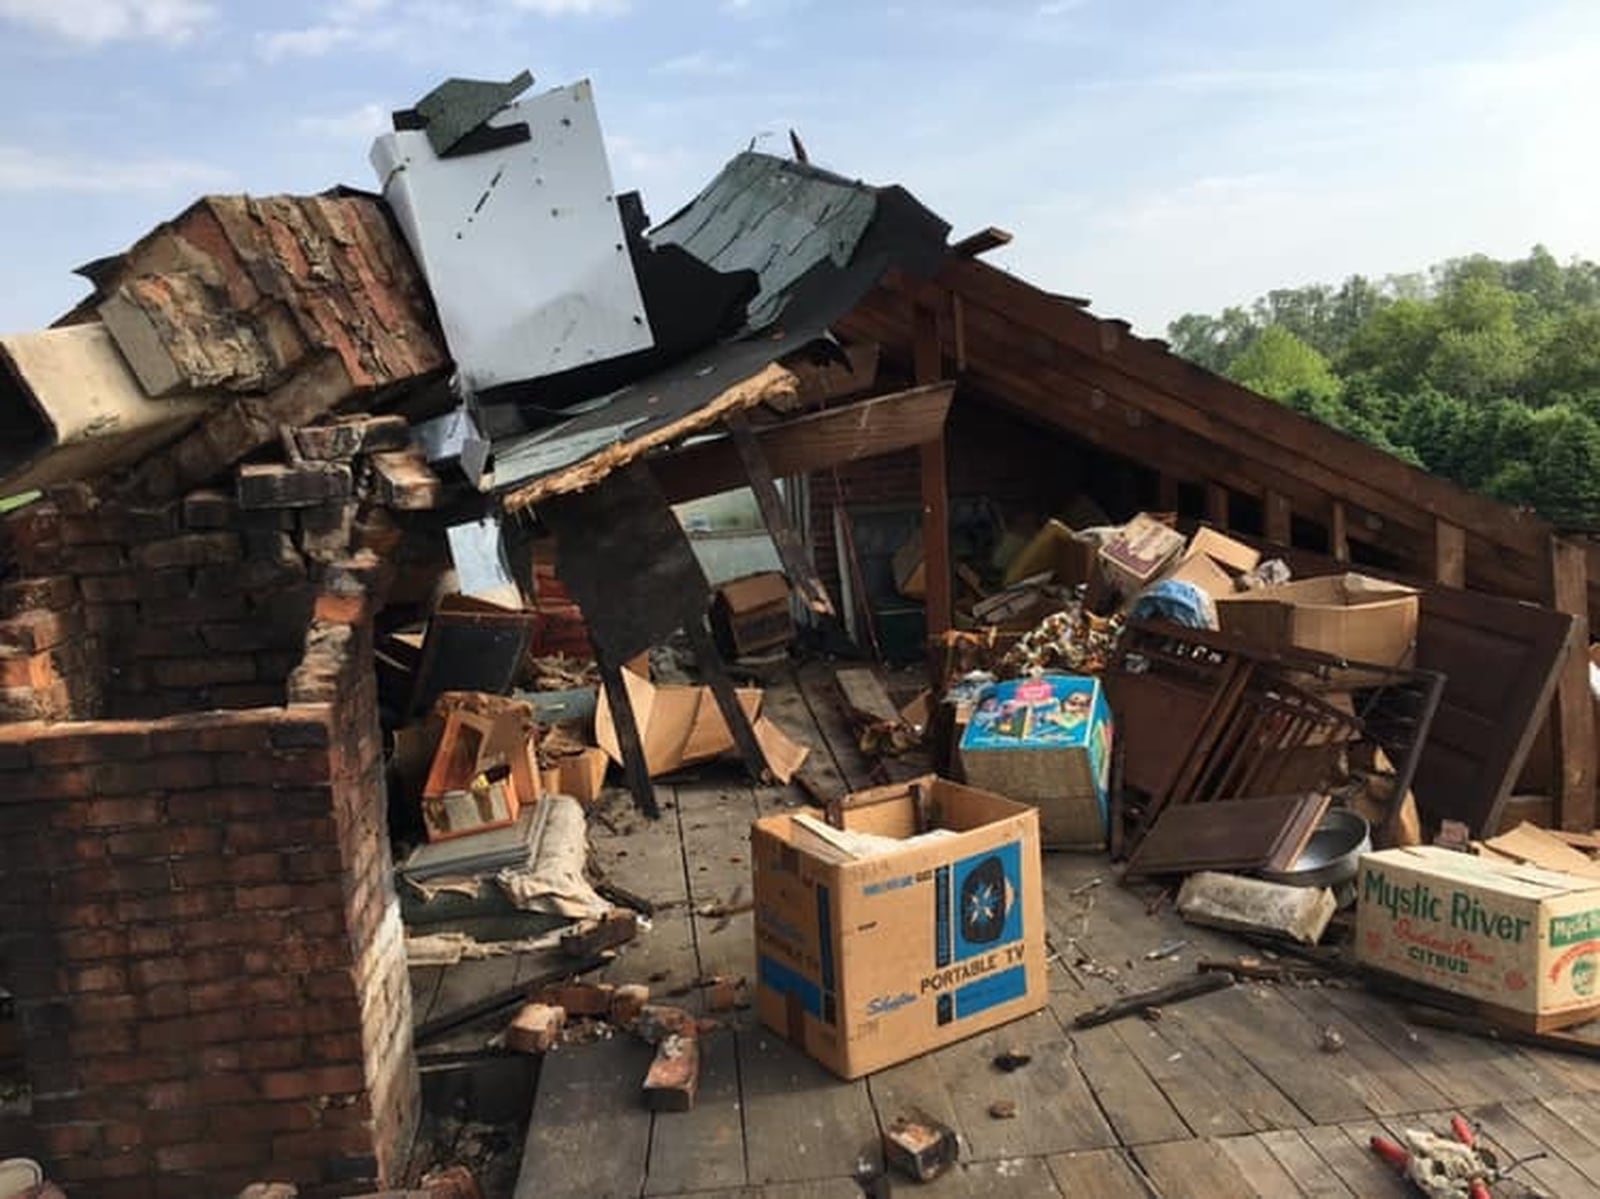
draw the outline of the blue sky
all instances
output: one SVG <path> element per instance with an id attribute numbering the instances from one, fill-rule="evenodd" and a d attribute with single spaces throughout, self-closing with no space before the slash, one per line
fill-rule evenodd
<path id="1" fill-rule="evenodd" d="M 505 78 L 528 66 L 540 87 L 592 78 L 619 188 L 641 188 L 653 217 L 665 218 L 750 139 L 782 153 L 795 126 L 815 162 L 873 182 L 902 182 L 963 233 L 991 223 L 1013 230 L 1017 241 L 991 259 L 1156 334 L 1177 314 L 1247 300 L 1270 287 L 1416 269 L 1473 250 L 1511 257 L 1541 240 L 1559 257 L 1600 257 L 1600 164 L 1591 123 L 1600 106 L 1600 3 L 1416 0 L 1015 0 L 987 5 L 780 0 L 0 0 L 0 331 L 45 325 L 83 293 L 73 267 L 119 249 L 205 191 L 312 192 L 335 183 L 374 187 L 366 151 L 391 109 L 408 105 L 447 75 Z"/>

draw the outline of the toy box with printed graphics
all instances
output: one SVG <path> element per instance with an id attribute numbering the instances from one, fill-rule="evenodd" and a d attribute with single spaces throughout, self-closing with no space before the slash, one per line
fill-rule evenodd
<path id="1" fill-rule="evenodd" d="M 1100 682 L 1095 678 L 1070 675 L 1048 675 L 994 684 L 980 694 L 960 744 L 961 767 L 967 782 L 1039 807 L 1042 845 L 1048 848 L 1087 849 L 1102 847 L 1107 840 L 1112 727 L 1111 713 Z"/>
<path id="2" fill-rule="evenodd" d="M 1530 865 L 1424 846 L 1365 854 L 1362 858 L 1356 933 L 1359 961 L 1366 967 L 1476 1000 L 1507 1024 L 1533 1031 L 1547 1031 L 1595 1018 L 1600 1007 L 1600 881 Z"/>
<path id="3" fill-rule="evenodd" d="M 757 1009 L 763 1022 L 840 1076 L 853 1079 L 1041 1009 L 1048 1001 L 1037 811 L 1023 804 L 931 776 L 851 795 L 839 804 L 840 833 L 816 836 L 823 815 L 813 809 L 758 819 L 752 831 L 757 962 Z"/>

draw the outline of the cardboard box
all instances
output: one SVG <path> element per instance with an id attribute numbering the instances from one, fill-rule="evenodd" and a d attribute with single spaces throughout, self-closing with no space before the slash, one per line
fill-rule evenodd
<path id="1" fill-rule="evenodd" d="M 651 778 L 668 774 L 680 768 L 720 757 L 736 750 L 732 734 L 709 686 L 657 685 L 625 668 L 621 673 L 634 714 Z M 773 777 L 786 784 L 807 758 L 809 748 L 794 742 L 775 724 L 761 713 L 762 690 L 743 688 L 735 691 L 739 702 L 749 719 Z M 600 690 L 595 717 L 596 741 L 614 763 L 622 764 L 622 757 L 604 688 Z"/>
<path id="2" fill-rule="evenodd" d="M 711 624 L 720 648 L 728 657 L 739 657 L 763 652 L 788 645 L 795 635 L 790 607 L 788 581 L 781 572 L 769 571 L 746 576 L 723 583 L 716 589 L 711 608 Z"/>
<path id="3" fill-rule="evenodd" d="M 1212 528 L 1203 526 L 1193 536 L 1183 557 L 1185 561 L 1202 555 L 1213 560 L 1231 575 L 1244 575 L 1255 569 L 1261 562 L 1261 552 Z"/>
<path id="4" fill-rule="evenodd" d="M 919 529 L 895 551 L 891 563 L 896 591 L 905 598 L 921 601 L 926 597 L 926 573 L 921 534 Z"/>
<path id="5" fill-rule="evenodd" d="M 1600 880 L 1428 846 L 1365 853 L 1361 864 L 1356 941 L 1359 961 L 1365 966 L 1475 1000 L 1491 1009 L 1493 1017 L 1527 1030 L 1546 1031 L 1586 1021 L 1600 1013 Z"/>
<path id="6" fill-rule="evenodd" d="M 1049 572 L 1058 584 L 1071 587 L 1087 583 L 1092 575 L 1097 549 L 1096 543 L 1090 538 L 1079 535 L 1061 521 L 1052 518 L 1043 525 L 1040 530 L 1012 559 L 1006 569 L 1003 582 L 1007 587 L 1042 572 Z"/>
<path id="7" fill-rule="evenodd" d="M 756 820 L 752 832 L 757 963 L 756 1007 L 763 1023 L 839 1075 L 852 1079 L 1037 1011 L 1048 1002 L 1038 813 L 1026 805 L 931 776 L 850 796 L 844 800 L 844 829 L 899 836 L 917 832 L 920 794 L 927 832 L 876 855 L 851 860 L 805 832 L 795 812 Z"/>
<path id="8" fill-rule="evenodd" d="M 959 745 L 963 776 L 970 783 L 1034 805 L 1039 809 L 1042 844 L 1049 848 L 1087 849 L 1104 847 L 1107 841 L 1112 725 L 1110 709 L 1098 679 L 1064 674 L 998 683 L 982 691 Z"/>
<path id="9" fill-rule="evenodd" d="M 1168 566 L 1184 552 L 1187 541 L 1181 533 L 1146 514 L 1139 514 L 1114 534 L 1098 551 L 1099 564 L 1108 582 L 1126 596 L 1134 595 L 1159 578 Z"/>
<path id="10" fill-rule="evenodd" d="M 544 792 L 571 796 L 587 807 L 598 801 L 604 789 L 604 782 L 610 760 L 605 750 L 597 747 L 589 747 L 578 753 L 558 758 L 555 765 L 541 772 Z"/>
<path id="11" fill-rule="evenodd" d="M 1295 646 L 1352 661 L 1390 667 L 1407 667 L 1412 663 L 1418 627 L 1418 591 L 1401 585 L 1353 573 L 1308 579 L 1230 596 L 1216 604 L 1222 630 L 1274 651 Z"/>

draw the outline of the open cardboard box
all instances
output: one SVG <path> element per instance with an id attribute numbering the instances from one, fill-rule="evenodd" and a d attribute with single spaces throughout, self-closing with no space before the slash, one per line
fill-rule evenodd
<path id="1" fill-rule="evenodd" d="M 755 821 L 752 832 L 757 959 L 756 1007 L 763 1023 L 844 1078 L 855 1078 L 1039 1010 L 1049 1002 L 1038 813 L 1029 805 L 931 776 L 847 796 L 840 803 L 844 842 L 854 833 L 903 839 L 905 844 L 852 860 L 808 832 L 799 815 L 823 819 L 815 809 L 781 813 Z"/>
<path id="2" fill-rule="evenodd" d="M 658 685 L 626 668 L 621 673 L 632 706 L 650 776 L 655 778 L 689 765 L 717 758 L 735 750 L 734 738 L 709 686 Z M 810 751 L 795 742 L 761 712 L 762 690 L 744 687 L 735 691 L 741 708 L 745 711 L 773 777 L 784 783 L 789 782 Z M 595 718 L 596 741 L 613 762 L 621 764 L 622 756 L 606 693 L 601 688 Z"/>
<path id="3" fill-rule="evenodd" d="M 1397 668 L 1409 667 L 1413 660 L 1419 617 L 1419 592 L 1406 586 L 1353 573 L 1307 579 L 1230 596 L 1216 603 L 1221 629 L 1272 651 L 1296 647 L 1326 654 L 1348 661 Z"/>

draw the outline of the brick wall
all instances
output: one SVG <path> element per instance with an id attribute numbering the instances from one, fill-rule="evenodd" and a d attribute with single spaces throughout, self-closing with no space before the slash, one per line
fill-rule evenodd
<path id="1" fill-rule="evenodd" d="M 127 721 L 0 725 L 0 926 L 12 931 L 3 966 L 22 1027 L 38 1142 L 52 1172 L 76 1193 L 107 1197 L 220 1196 L 264 1175 L 311 1185 L 394 1180 L 414 1128 L 417 1101 L 404 956 L 379 782 L 378 731 L 366 631 L 318 637 L 295 681 L 296 703 L 286 708 Z"/>
<path id="2" fill-rule="evenodd" d="M 418 1094 L 403 936 L 390 863 L 370 619 L 398 534 L 383 509 L 360 504 L 243 513 L 224 494 L 200 491 L 166 507 L 138 508 L 70 488 L 4 522 L 12 576 L 0 589 L 0 984 L 14 992 L 34 1105 L 29 1147 L 75 1195 L 130 1199 L 227 1196 L 262 1177 L 297 1182 L 305 1195 L 348 1194 L 397 1181 L 416 1125 Z"/>
<path id="3" fill-rule="evenodd" d="M 13 557 L 24 578 L 0 592 L 0 718 L 155 717 L 185 711 L 283 704 L 285 680 L 300 656 L 315 591 L 296 538 L 300 518 L 292 511 L 243 512 L 222 492 L 197 491 L 179 502 L 147 508 L 96 502 L 85 492 L 69 489 L 13 515 L 6 525 Z"/>

